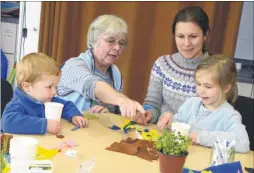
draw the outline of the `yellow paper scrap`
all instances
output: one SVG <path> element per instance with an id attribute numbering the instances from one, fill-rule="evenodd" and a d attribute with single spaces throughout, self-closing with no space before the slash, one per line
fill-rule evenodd
<path id="1" fill-rule="evenodd" d="M 141 127 L 136 127 L 136 130 L 141 132 L 142 130 L 143 132 L 143 128 Z"/>
<path id="2" fill-rule="evenodd" d="M 154 129 L 150 129 L 149 132 L 142 131 L 142 138 L 145 140 L 149 140 L 153 141 L 157 140 L 158 136 L 158 131 Z"/>
<path id="3" fill-rule="evenodd" d="M 120 128 L 123 130 L 124 127 L 129 123 L 130 123 L 130 120 L 129 119 L 125 119 L 123 124 L 118 126 Z M 128 127 L 132 126 L 133 129 L 134 126 L 133 125 L 129 125 Z"/>
<path id="4" fill-rule="evenodd" d="M 37 153 L 36 159 L 39 160 L 48 160 L 52 158 L 54 156 L 59 152 L 59 149 L 46 149 L 39 146 L 37 152 Z"/>
<path id="5" fill-rule="evenodd" d="M 153 129 L 150 129 L 149 132 L 145 132 L 143 128 L 139 127 L 135 127 L 135 125 L 128 125 L 127 127 L 131 129 L 136 129 L 137 131 L 141 131 L 142 138 L 145 140 L 147 140 L 156 141 L 158 137 L 159 134 L 157 130 Z M 119 126 L 122 130 L 123 130 L 123 129 L 127 124 L 131 122 L 131 120 L 127 119 L 125 119 L 123 124 Z"/>
<path id="6" fill-rule="evenodd" d="M 131 120 L 127 119 L 125 119 L 124 122 L 125 125 L 129 123 Z"/>
<path id="7" fill-rule="evenodd" d="M 10 166 L 6 166 L 3 171 L 3 173 L 9 173 L 11 169 Z"/>

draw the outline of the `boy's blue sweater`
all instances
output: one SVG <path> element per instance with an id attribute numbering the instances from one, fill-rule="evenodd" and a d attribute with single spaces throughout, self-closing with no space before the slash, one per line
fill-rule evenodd
<path id="1" fill-rule="evenodd" d="M 2 122 L 2 128 L 5 133 L 22 134 L 45 134 L 47 131 L 47 120 L 45 117 L 45 108 L 44 104 L 35 100 L 30 97 L 23 91 L 17 87 L 15 90 L 14 95 L 11 101 L 7 105 L 3 113 Z M 82 116 L 81 112 L 77 108 L 72 102 L 61 99 L 57 97 L 52 98 L 52 102 L 55 102 L 64 104 L 62 115 L 63 118 L 71 122 L 73 116 Z"/>

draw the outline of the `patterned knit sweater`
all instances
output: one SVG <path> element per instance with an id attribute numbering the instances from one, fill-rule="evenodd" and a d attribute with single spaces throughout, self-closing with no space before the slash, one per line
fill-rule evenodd
<path id="1" fill-rule="evenodd" d="M 154 64 L 151 72 L 149 85 L 146 97 L 144 103 L 152 106 L 152 118 L 151 123 L 156 123 L 161 115 L 166 112 L 171 112 L 174 114 L 178 111 L 179 107 L 186 101 L 186 99 L 191 97 L 196 96 L 196 89 L 194 79 L 193 77 L 195 68 L 201 63 L 204 58 L 208 56 L 208 52 L 199 58 L 187 59 L 183 57 L 180 53 L 176 53 L 172 55 L 165 55 L 158 58 Z"/>

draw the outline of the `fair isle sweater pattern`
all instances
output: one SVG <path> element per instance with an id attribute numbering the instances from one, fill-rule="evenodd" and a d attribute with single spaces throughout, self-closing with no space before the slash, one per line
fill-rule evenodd
<path id="1" fill-rule="evenodd" d="M 152 106 L 152 118 L 151 123 L 156 123 L 161 115 L 166 112 L 172 112 L 173 114 L 177 112 L 179 107 L 184 103 L 187 98 L 193 97 L 197 96 L 196 92 L 196 88 L 194 80 L 194 71 L 198 65 L 202 62 L 204 58 L 208 56 L 208 52 L 198 58 L 187 59 L 183 57 L 180 53 L 176 53 L 172 55 L 165 55 L 158 58 L 154 64 L 151 72 L 149 84 L 147 91 L 147 94 L 145 99 L 144 104 Z"/>
<path id="2" fill-rule="evenodd" d="M 180 95 L 185 96 L 196 96 L 196 87 L 193 81 L 194 81 L 193 74 L 194 76 L 194 70 L 181 68 L 177 65 L 176 65 L 171 56 L 167 58 L 166 56 L 163 56 L 158 63 L 155 63 L 153 70 L 157 77 L 159 77 L 163 83 L 170 91 L 175 92 L 180 92 Z M 184 99 L 181 96 L 180 99 Z"/>

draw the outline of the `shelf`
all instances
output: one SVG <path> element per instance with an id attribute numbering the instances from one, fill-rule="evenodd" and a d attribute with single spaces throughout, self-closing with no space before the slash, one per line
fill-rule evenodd
<path id="1" fill-rule="evenodd" d="M 237 77 L 237 81 L 240 82 L 254 84 L 254 71 L 253 73 L 254 65 L 254 61 L 250 60 L 248 60 L 238 59 L 234 58 L 234 62 L 237 63 L 241 63 L 242 65 L 241 69 L 238 73 Z"/>
<path id="2" fill-rule="evenodd" d="M 1 22 L 11 23 L 18 24 L 19 24 L 19 17 L 7 16 L 1 16 Z"/>

